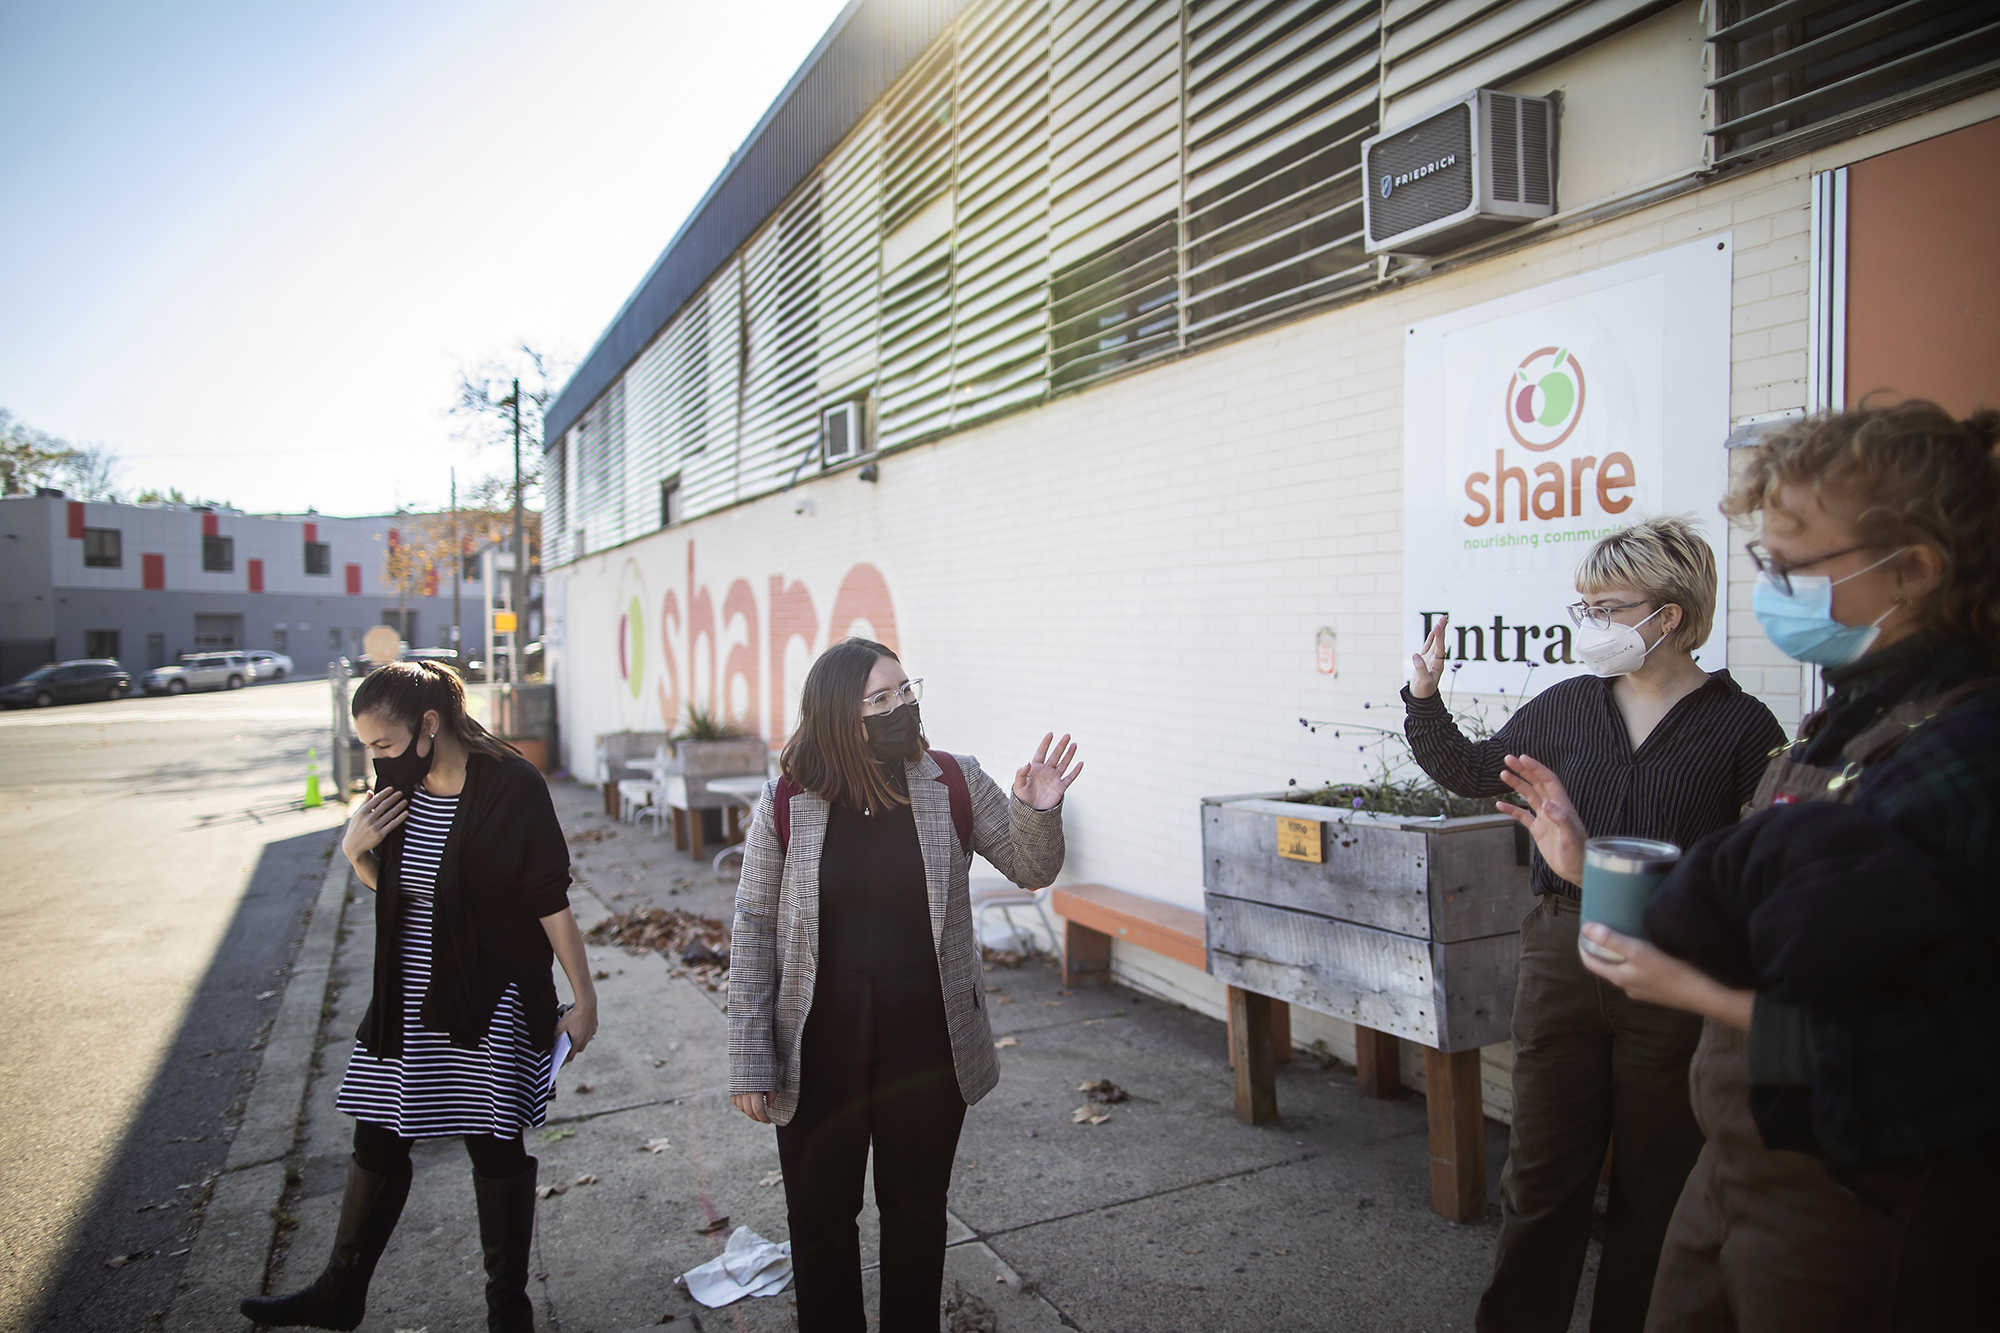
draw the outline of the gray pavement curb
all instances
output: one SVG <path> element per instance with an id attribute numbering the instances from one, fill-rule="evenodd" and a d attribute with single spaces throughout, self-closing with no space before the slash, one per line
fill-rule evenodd
<path id="1" fill-rule="evenodd" d="M 235 1304 L 244 1296 L 261 1291 L 286 1181 L 284 1159 L 293 1149 L 310 1079 L 351 873 L 337 846 L 314 906 L 225 1166 L 216 1180 L 165 1327 L 170 1330 L 200 1333 L 240 1323 Z"/>

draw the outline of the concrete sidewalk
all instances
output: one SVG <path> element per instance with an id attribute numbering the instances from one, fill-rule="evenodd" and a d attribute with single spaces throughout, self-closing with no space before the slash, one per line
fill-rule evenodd
<path id="1" fill-rule="evenodd" d="M 1280 1068 L 1280 1124 L 1253 1129 L 1235 1120 L 1221 1024 L 1120 987 L 1064 993 L 1054 968 L 1035 962 L 989 973 L 995 1034 L 1004 1039 L 1001 1085 L 968 1114 L 952 1186 L 948 1279 L 993 1308 L 999 1330 L 1467 1329 L 1490 1263 L 1496 1225 L 1454 1226 L 1430 1211 L 1424 1102 L 1412 1093 L 1390 1103 L 1360 1098 L 1351 1071 L 1302 1058 Z M 736 1224 L 777 1240 L 787 1235 L 773 1131 L 737 1115 L 727 1100 L 724 1000 L 656 955 L 593 946 L 604 1026 L 587 1054 L 564 1070 L 548 1127 L 529 1136 L 545 1185 L 569 1181 L 567 1192 L 539 1204 L 534 1293 L 543 1329 L 556 1333 L 633 1330 L 665 1322 L 705 1330 L 793 1329 L 792 1293 L 706 1311 L 674 1285 L 676 1275 L 713 1256 Z M 319 1270 L 331 1242 L 352 1123 L 332 1102 L 368 992 L 373 917 L 363 889 L 332 876 L 307 940 L 328 963 L 302 956 L 285 1011 L 323 1009 L 319 1054 L 273 1040 L 252 1106 L 295 1107 L 296 1136 L 282 1162 L 224 1176 L 170 1328 L 240 1328 L 233 1299 L 259 1289 L 268 1262 L 271 1291 L 301 1286 Z M 469 1166 L 456 1139 L 419 1144 L 411 1201 L 377 1276 L 365 1330 L 483 1329 L 481 1270 Z M 572 903 L 585 928 L 612 911 L 659 904 L 727 919 L 734 885 L 644 832 L 604 818 L 595 789 L 554 784 L 578 869 Z M 1098 1126 L 1071 1124 L 1080 1082 L 1108 1077 L 1133 1095 Z M 1494 1193 L 1506 1132 L 1487 1124 Z M 864 1213 L 865 1258 L 873 1262 L 872 1208 Z"/>

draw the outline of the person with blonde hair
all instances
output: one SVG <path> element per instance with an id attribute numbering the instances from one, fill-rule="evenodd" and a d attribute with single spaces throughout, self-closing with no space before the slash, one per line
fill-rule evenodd
<path id="1" fill-rule="evenodd" d="M 1718 586 L 1715 558 L 1702 534 L 1686 519 L 1660 516 L 1605 537 L 1586 554 L 1576 571 L 1576 653 L 1590 673 L 1552 685 L 1516 709 L 1496 735 L 1477 742 L 1462 735 L 1437 692 L 1446 656 L 1442 619 L 1412 659 L 1412 680 L 1403 693 L 1411 752 L 1434 781 L 1464 796 L 1495 796 L 1555 785 L 1533 808 L 1500 804 L 1537 837 L 1531 882 L 1539 903 L 1522 924 L 1514 1013 L 1513 1121 L 1501 1192 L 1502 1222 L 1492 1277 L 1475 1313 L 1476 1328 L 1518 1333 L 1570 1328 L 1607 1146 L 1615 1140 L 1604 1239 L 1589 1327 L 1597 1333 L 1640 1330 L 1647 1313 L 1662 1237 L 1702 1141 L 1689 1102 L 1687 1070 L 1701 1027 L 1690 1014 L 1632 1000 L 1585 970 L 1579 954 L 1581 832 L 1691 844 L 1736 819 L 1782 730 L 1766 706 L 1742 691 L 1725 671 L 1705 672 L 1692 657 L 1711 632 Z"/>
<path id="2" fill-rule="evenodd" d="M 1820 668 L 1832 695 L 1767 767 L 1748 818 L 1691 847 L 1646 910 L 1647 944 L 1592 925 L 1585 933 L 1624 961 L 1584 960 L 1630 996 L 1704 1017 L 1691 1083 L 1705 1142 L 1664 1244 L 1648 1326 L 1653 1333 L 1735 1330 L 1991 1329 L 2000 1313 L 2000 930 L 2000 413 L 1985 410 L 1961 422 L 1933 403 L 1915 400 L 1812 417 L 1758 444 L 1723 508 L 1735 518 L 1762 517 L 1753 607 L 1769 639 L 1790 656 Z"/>

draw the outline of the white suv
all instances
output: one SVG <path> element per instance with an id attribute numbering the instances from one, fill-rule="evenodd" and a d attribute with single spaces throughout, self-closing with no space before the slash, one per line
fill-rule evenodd
<path id="1" fill-rule="evenodd" d="M 149 671 L 143 680 L 146 693 L 177 695 L 191 690 L 214 689 L 238 689 L 256 679 L 256 672 L 244 653 L 232 651 L 186 655 L 176 664 Z"/>

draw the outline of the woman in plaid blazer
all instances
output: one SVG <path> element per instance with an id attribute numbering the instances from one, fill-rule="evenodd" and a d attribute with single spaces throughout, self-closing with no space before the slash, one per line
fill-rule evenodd
<path id="1" fill-rule="evenodd" d="M 1014 776 L 1011 800 L 971 757 L 929 751 L 918 712 L 922 681 L 909 679 L 895 653 L 879 643 L 851 637 L 827 650 L 812 666 L 803 688 L 800 721 L 753 815 L 736 902 L 729 993 L 731 1090 L 736 1108 L 759 1123 L 775 1123 L 786 1192 L 802 1333 L 865 1331 L 857 1219 L 871 1141 L 881 1232 L 881 1330 L 937 1329 L 944 1253 L 946 1191 L 964 1113 L 999 1079 L 968 892 L 968 871 L 975 852 L 1024 888 L 1050 884 L 1064 863 L 1061 800 L 1082 769 L 1070 739 L 1048 736 Z"/>

